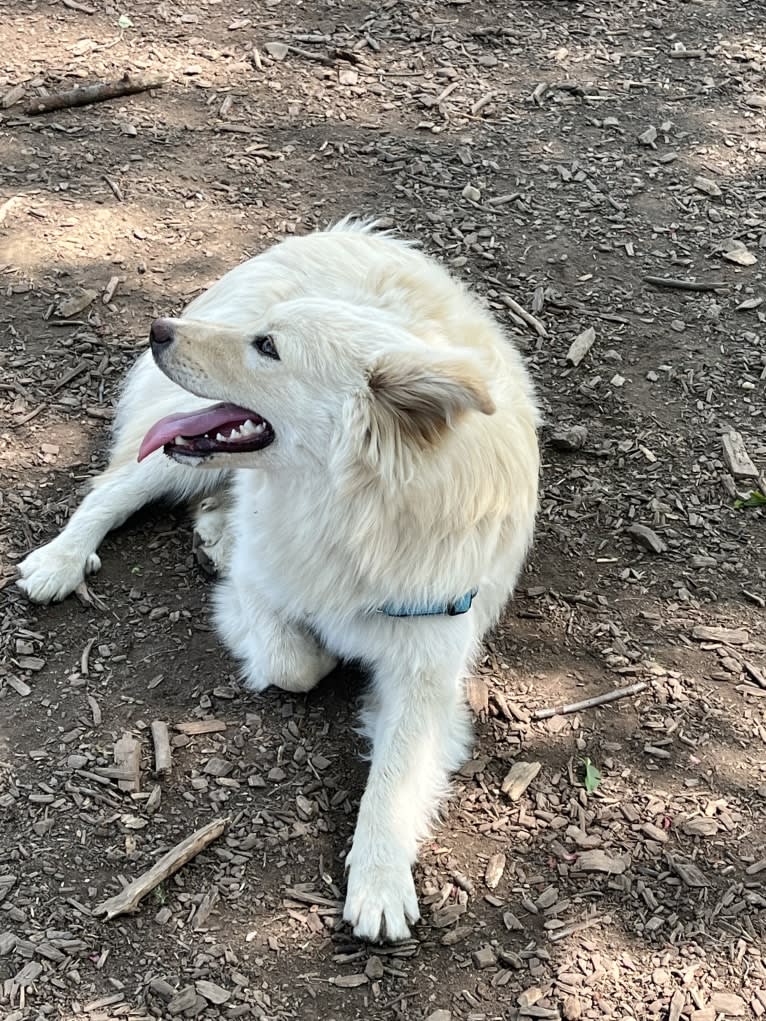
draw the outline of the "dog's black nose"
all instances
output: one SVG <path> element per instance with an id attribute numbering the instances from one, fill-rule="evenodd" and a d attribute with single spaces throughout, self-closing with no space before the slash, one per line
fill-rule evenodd
<path id="1" fill-rule="evenodd" d="M 152 323 L 150 330 L 150 343 L 153 348 L 158 348 L 170 344 L 175 338 L 175 332 L 172 320 L 159 318 Z"/>

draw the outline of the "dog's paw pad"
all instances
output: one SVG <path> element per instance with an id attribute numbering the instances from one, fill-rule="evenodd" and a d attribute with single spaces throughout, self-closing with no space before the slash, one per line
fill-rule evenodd
<path id="1" fill-rule="evenodd" d="M 409 863 L 404 859 L 384 865 L 366 863 L 353 857 L 351 862 L 343 918 L 352 925 L 355 936 L 369 942 L 397 942 L 410 937 L 409 923 L 414 923 L 420 918 L 415 887 Z"/>

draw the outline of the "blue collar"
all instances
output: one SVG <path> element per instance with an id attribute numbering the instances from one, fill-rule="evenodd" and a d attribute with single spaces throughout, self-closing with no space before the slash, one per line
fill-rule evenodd
<path id="1" fill-rule="evenodd" d="M 393 603 L 386 603 L 376 611 L 390 617 L 403 618 L 425 616 L 455 616 L 465 614 L 470 610 L 473 600 L 477 593 L 478 589 L 473 589 L 460 597 L 447 603 L 441 603 L 406 605 L 401 605 Z"/>

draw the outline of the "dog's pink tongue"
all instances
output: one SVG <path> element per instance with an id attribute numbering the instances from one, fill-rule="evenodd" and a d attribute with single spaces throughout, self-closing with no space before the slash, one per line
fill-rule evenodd
<path id="1" fill-rule="evenodd" d="M 177 436 L 198 436 L 225 425 L 232 424 L 240 424 L 248 418 L 257 419 L 257 416 L 245 409 L 232 404 L 221 403 L 200 411 L 184 414 L 176 414 L 165 417 L 152 426 L 145 436 L 140 447 L 137 460 L 141 461 L 154 451 L 169 443 Z"/>

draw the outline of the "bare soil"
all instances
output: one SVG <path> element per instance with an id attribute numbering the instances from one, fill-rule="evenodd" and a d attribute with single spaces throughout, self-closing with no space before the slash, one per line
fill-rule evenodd
<path id="1" fill-rule="evenodd" d="M 766 484 L 764 281 L 766 250 L 766 6 L 759 0 L 559 0 L 382 0 L 377 4 L 284 0 L 133 3 L 123 11 L 100 0 L 0 0 L 0 272 L 0 431 L 2 579 L 0 633 L 0 1013 L 4 1021 L 180 1017 L 343 1019 L 681 1018 L 760 1017 L 766 1012 L 766 626 L 766 511 L 735 504 Z M 225 270 L 286 234 L 320 227 L 349 212 L 382 215 L 443 260 L 487 298 L 527 354 L 546 410 L 543 491 L 536 546 L 517 596 L 479 661 L 470 689 L 476 720 L 476 750 L 416 871 L 423 915 L 411 942 L 393 948 L 358 945 L 341 922 L 343 863 L 366 773 L 353 723 L 362 678 L 341 671 L 307 698 L 245 696 L 208 623 L 209 580 L 196 564 L 184 509 L 152 508 L 105 541 L 93 606 L 73 600 L 45 609 L 30 606 L 12 585 L 15 562 L 63 525 L 87 479 L 103 465 L 118 379 L 144 345 L 151 317 L 174 312 Z M 92 910 L 198 827 L 222 815 L 231 820 L 224 836 L 145 900 L 136 914 L 104 922 Z M 37 95 L 121 77 L 125 70 L 168 75 L 157 91 L 36 117 L 23 112 Z M 638 697 L 536 723 L 532 712 L 644 680 Z M 130 732 L 142 743 L 140 789 L 114 775 L 114 742 Z M 154 776 L 149 725 L 159 719 L 171 725 L 172 771 Z M 500 788 L 514 760 L 542 766 L 516 802 Z M 757 475 L 734 475 L 721 441 L 739 432 Z M 721 284 L 713 290 L 682 290 L 646 283 L 647 275 Z M 592 327 L 594 343 L 577 367 L 565 362 L 571 342 Z M 213 719 L 226 728 L 193 737 L 177 725 Z M 506 306 L 509 295 L 543 325 L 537 331 Z M 587 427 L 584 446 L 565 451 L 572 425 Z M 585 759 L 601 771 L 595 790 L 586 790 Z"/>

